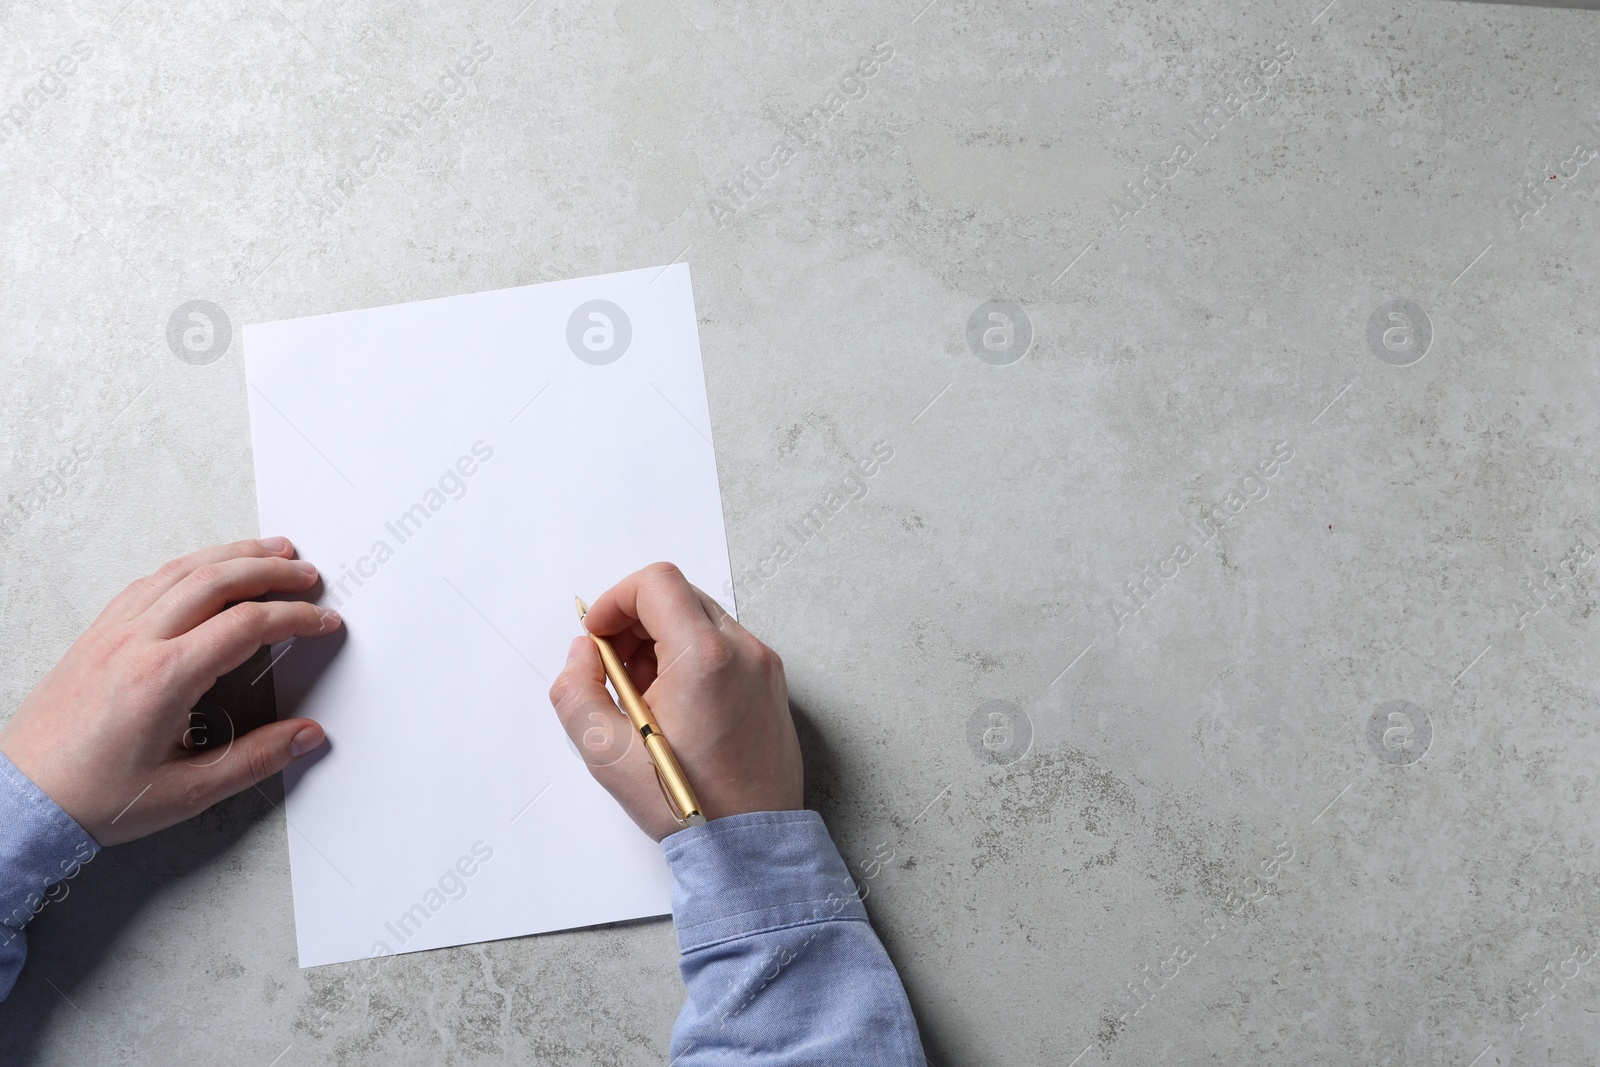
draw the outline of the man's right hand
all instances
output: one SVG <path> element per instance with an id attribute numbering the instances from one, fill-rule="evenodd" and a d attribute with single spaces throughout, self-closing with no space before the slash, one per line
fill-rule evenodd
<path id="1" fill-rule="evenodd" d="M 584 621 L 589 632 L 609 638 L 652 711 L 696 793 L 708 820 L 750 812 L 800 809 L 803 805 L 803 768 L 780 658 L 670 564 L 658 562 L 627 577 L 596 599 Z M 589 637 L 578 637 L 570 646 L 567 664 L 549 691 L 563 725 L 594 775 L 645 832 L 658 841 L 680 828 L 668 809 L 642 741 L 608 691 L 600 656 Z"/>

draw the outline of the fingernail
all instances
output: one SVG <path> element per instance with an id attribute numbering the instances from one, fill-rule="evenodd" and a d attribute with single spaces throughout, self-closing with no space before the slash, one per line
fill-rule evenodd
<path id="1" fill-rule="evenodd" d="M 324 610 L 320 616 L 321 626 L 319 632 L 326 632 L 336 628 L 341 624 L 342 618 L 338 612 L 331 610 Z"/>
<path id="2" fill-rule="evenodd" d="M 288 549 L 289 543 L 287 538 L 280 536 L 264 538 L 258 540 L 258 544 L 268 551 L 274 553 L 280 553 Z"/>
<path id="3" fill-rule="evenodd" d="M 583 646 L 589 639 L 582 636 L 574 639 L 569 648 L 567 659 L 569 663 L 576 657 Z"/>
<path id="4" fill-rule="evenodd" d="M 291 758 L 298 758 L 318 747 L 322 743 L 323 737 L 322 732 L 318 727 L 306 726 L 299 730 L 294 736 L 291 742 Z"/>
<path id="5" fill-rule="evenodd" d="M 317 573 L 316 566 L 308 561 L 298 559 L 289 561 L 293 567 L 302 573 L 309 576 Z"/>

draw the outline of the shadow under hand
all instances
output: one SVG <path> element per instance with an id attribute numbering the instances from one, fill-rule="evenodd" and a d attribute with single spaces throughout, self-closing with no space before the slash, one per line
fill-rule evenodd
<path id="1" fill-rule="evenodd" d="M 790 707 L 804 763 L 804 803 L 807 808 L 817 811 L 831 827 L 836 817 L 844 817 L 841 808 L 841 783 L 849 780 L 849 768 L 845 766 L 846 754 L 830 744 L 829 740 L 816 726 L 811 715 L 791 694 Z"/>
<path id="2" fill-rule="evenodd" d="M 299 716 L 307 698 L 327 668 L 344 647 L 349 637 L 348 623 L 332 633 L 312 639 L 296 640 L 291 647 L 277 649 L 277 661 L 269 677 L 274 679 L 276 705 L 279 719 Z M 295 762 L 282 773 L 282 786 L 285 797 L 292 792 L 303 776 L 332 750 L 333 742 L 330 738 L 322 747 Z"/>
<path id="3" fill-rule="evenodd" d="M 847 821 L 856 814 L 848 808 L 849 782 L 860 782 L 866 773 L 864 765 L 853 763 L 847 750 L 831 744 L 829 738 L 818 729 L 812 717 L 791 693 L 790 707 L 804 761 L 805 777 L 805 807 L 818 812 L 830 828 Z M 920 993 L 912 976 L 902 971 L 901 978 L 921 1035 L 926 1059 L 932 1064 L 950 1063 L 954 1060 L 927 1023 L 933 1016 L 919 1007 Z M 897 947 L 878 924 L 873 924 L 892 960 L 898 954 Z"/>

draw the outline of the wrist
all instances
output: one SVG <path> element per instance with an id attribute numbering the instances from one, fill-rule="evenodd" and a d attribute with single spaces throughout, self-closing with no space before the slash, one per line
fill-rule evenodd
<path id="1" fill-rule="evenodd" d="M 0 754 L 0 869 L 9 873 L 0 886 L 0 941 L 9 941 L 48 901 L 61 899 L 67 894 L 52 892 L 52 888 L 76 875 L 77 871 L 100 851 L 100 847 L 86 831 L 4 754 Z"/>
<path id="2" fill-rule="evenodd" d="M 856 887 L 819 814 L 806 810 L 779 810 L 729 816 L 674 833 L 662 841 L 663 852 L 674 875 L 673 912 L 682 953 L 768 930 L 828 921 L 867 920 Z"/>
<path id="3" fill-rule="evenodd" d="M 90 834 L 98 844 L 98 836 L 89 829 L 94 821 L 69 788 L 65 788 L 55 772 L 57 768 L 48 751 L 36 751 L 25 739 L 8 735 L 0 732 L 0 760 L 5 765 L 4 769 L 21 779 L 32 792 L 36 793 L 86 833 Z"/>

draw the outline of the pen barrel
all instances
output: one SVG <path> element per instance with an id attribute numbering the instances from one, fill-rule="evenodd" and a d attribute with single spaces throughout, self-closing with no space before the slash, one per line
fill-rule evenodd
<path id="1" fill-rule="evenodd" d="M 599 653 L 606 673 L 619 698 L 619 702 L 636 730 L 642 731 L 646 726 L 658 729 L 652 713 L 640 694 L 621 660 L 608 640 L 591 634 L 591 638 Z"/>
<path id="2" fill-rule="evenodd" d="M 620 658 L 608 640 L 590 633 L 591 639 L 599 652 L 606 674 L 617 694 L 620 703 L 635 730 L 639 732 L 674 815 L 684 825 L 701 825 L 706 821 L 696 796 L 675 756 L 642 696 L 638 691 Z"/>
<path id="3" fill-rule="evenodd" d="M 653 730 L 643 739 L 646 749 L 661 778 L 663 787 L 682 822 L 692 825 L 699 825 L 705 821 L 696 797 L 672 750 L 662 735 Z"/>

